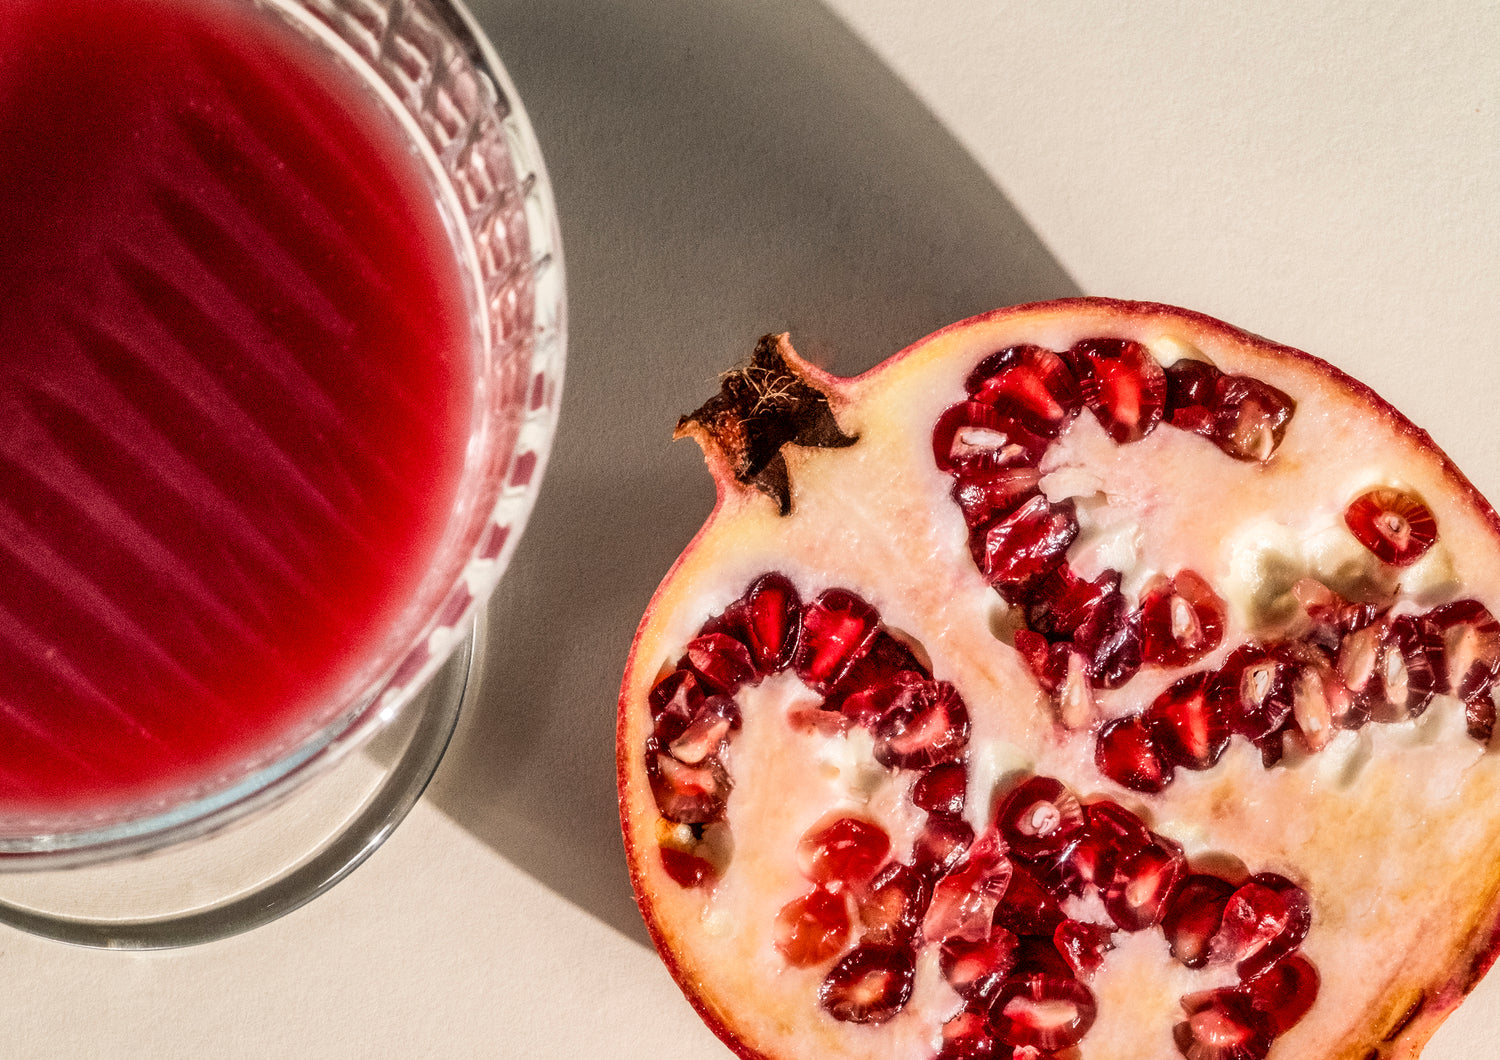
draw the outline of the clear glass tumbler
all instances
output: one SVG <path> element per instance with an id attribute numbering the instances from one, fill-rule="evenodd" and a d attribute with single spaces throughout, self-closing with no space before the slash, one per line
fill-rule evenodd
<path id="1" fill-rule="evenodd" d="M 203 0 L 245 4 L 291 28 L 355 78 L 401 128 L 422 164 L 463 278 L 470 316 L 476 407 L 457 499 L 431 568 L 401 618 L 401 635 L 311 724 L 221 778 L 121 817 L 49 821 L 44 828 L 0 828 L 0 920 L 29 931 L 85 945 L 146 949 L 199 942 L 245 930 L 295 908 L 346 875 L 371 853 L 418 799 L 448 744 L 474 664 L 483 656 L 481 613 L 513 553 L 537 493 L 554 432 L 563 377 L 566 324 L 563 268 L 554 204 L 537 143 L 516 92 L 490 42 L 458 0 Z"/>

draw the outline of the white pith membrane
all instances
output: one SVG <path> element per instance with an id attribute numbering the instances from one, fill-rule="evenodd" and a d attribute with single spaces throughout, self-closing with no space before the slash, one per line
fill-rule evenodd
<path id="1" fill-rule="evenodd" d="M 840 427 L 860 440 L 848 449 L 784 449 L 792 486 L 793 513 L 782 518 L 772 498 L 736 484 L 710 452 L 721 495 L 714 514 L 660 588 L 638 635 L 621 699 L 619 758 L 623 827 L 641 907 L 672 971 L 714 1028 L 743 1056 L 921 1058 L 936 1053 L 943 1023 L 964 1007 L 937 968 L 935 945 L 920 950 L 914 993 L 900 1014 L 877 1026 L 838 1022 L 819 1007 L 817 990 L 836 959 L 792 969 L 773 946 L 777 911 L 812 887 L 796 866 L 796 844 L 812 825 L 843 809 L 879 823 L 892 838 L 891 858 L 906 861 L 927 814 L 907 801 L 916 774 L 876 763 L 869 734 L 809 735 L 787 724 L 786 712 L 820 699 L 787 672 L 737 693 L 743 724 L 721 756 L 734 782 L 725 813 L 733 849 L 720 879 L 684 888 L 661 869 L 658 815 L 643 763 L 652 721 L 646 696 L 702 628 L 768 570 L 787 576 L 807 603 L 828 587 L 851 590 L 877 609 L 884 627 L 914 646 L 934 677 L 956 685 L 970 713 L 966 818 L 979 834 L 992 822 L 995 797 L 1029 772 L 1056 778 L 1087 801 L 1103 796 L 1137 813 L 1153 831 L 1182 843 L 1194 871 L 1203 863 L 1285 875 L 1310 895 L 1313 928 L 1300 949 L 1322 977 L 1316 1003 L 1268 1055 L 1303 1060 L 1412 1056 L 1471 984 L 1471 966 L 1490 944 L 1500 887 L 1500 818 L 1484 812 L 1500 794 L 1500 758 L 1467 735 L 1461 702 L 1440 695 L 1419 719 L 1340 733 L 1318 754 L 1291 751 L 1273 768 L 1240 736 L 1207 772 L 1180 770 L 1161 794 L 1131 792 L 1103 776 L 1095 764 L 1095 727 L 1068 732 L 1007 637 L 1018 620 L 973 563 L 951 477 L 933 466 L 931 432 L 977 362 L 997 350 L 1028 343 L 1059 352 L 1086 338 L 1142 341 L 1164 365 L 1186 355 L 1275 386 L 1298 402 L 1283 442 L 1266 465 L 1234 461 L 1205 439 L 1163 424 L 1141 441 L 1117 446 L 1085 409 L 1042 461 L 1048 499 L 1076 496 L 1082 532 L 1068 555 L 1080 576 L 1118 568 L 1133 607 L 1148 576 L 1194 569 L 1229 603 L 1222 646 L 1188 668 L 1143 670 L 1120 689 L 1095 692 L 1103 718 L 1137 712 L 1182 674 L 1215 667 L 1235 647 L 1286 619 L 1292 582 L 1310 576 L 1337 588 L 1380 578 L 1399 583 L 1397 612 L 1470 597 L 1500 612 L 1500 542 L 1489 512 L 1427 439 L 1325 367 L 1196 316 L 1156 307 L 1077 301 L 991 315 L 945 330 L 856 380 L 826 380 Z M 1236 982 L 1233 964 L 1192 971 L 1171 957 L 1160 928 L 1114 935 L 1115 948 L 1087 984 L 1097 1001 L 1098 1018 L 1071 1056 L 1086 1060 L 1160 1060 L 1180 1054 L 1172 1036 L 1186 994 Z M 1377 484 L 1417 493 L 1436 515 L 1439 541 L 1420 562 L 1392 574 L 1351 536 L 1341 517 L 1351 498 Z"/>

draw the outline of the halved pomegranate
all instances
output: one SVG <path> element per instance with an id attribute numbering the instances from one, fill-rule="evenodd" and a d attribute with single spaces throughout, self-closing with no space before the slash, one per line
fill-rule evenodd
<path id="1" fill-rule="evenodd" d="M 739 1056 L 762 1058 L 975 1058 L 1351 1060 L 1410 1058 L 1491 964 L 1500 929 L 1500 755 L 1491 752 L 1500 661 L 1500 520 L 1428 438 L 1372 393 L 1322 362 L 1179 309 L 1100 300 L 1074 300 L 999 311 L 945 329 L 857 379 L 836 379 L 805 363 L 776 335 L 678 430 L 700 442 L 720 491 L 715 513 L 663 583 L 636 638 L 619 705 L 618 766 L 625 842 L 641 910 L 667 964 L 706 1020 Z"/>

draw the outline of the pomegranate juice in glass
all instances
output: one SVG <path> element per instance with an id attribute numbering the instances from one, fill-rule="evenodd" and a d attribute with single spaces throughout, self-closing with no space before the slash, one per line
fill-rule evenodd
<path id="1" fill-rule="evenodd" d="M 487 45 L 453 4 L 367 0 L 7 0 L 0 24 L 0 745 L 0 856 L 26 868 L 145 850 L 203 832 L 278 795 L 390 717 L 465 639 L 525 520 L 550 439 L 561 376 L 562 294 L 550 200 L 525 120 Z"/>

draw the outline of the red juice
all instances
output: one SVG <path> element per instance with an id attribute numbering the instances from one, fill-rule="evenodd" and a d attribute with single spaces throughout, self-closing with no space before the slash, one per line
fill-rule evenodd
<path id="1" fill-rule="evenodd" d="M 470 326 L 457 262 L 418 160 L 353 76 L 251 5 L 208 0 L 5 0 L 0 26 L 0 819 L 100 814 L 224 779 L 320 725 L 336 691 L 372 664 L 429 566 L 457 493 L 473 404 Z"/>

